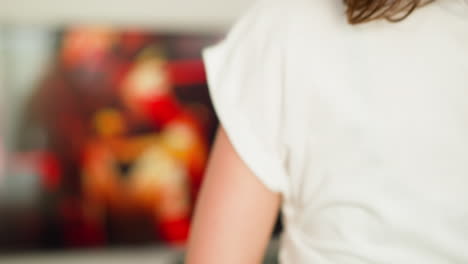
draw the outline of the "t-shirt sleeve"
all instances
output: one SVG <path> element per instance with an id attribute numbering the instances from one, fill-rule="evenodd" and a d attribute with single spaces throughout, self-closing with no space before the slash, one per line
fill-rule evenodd
<path id="1" fill-rule="evenodd" d="M 235 25 L 224 40 L 215 46 L 204 49 L 203 56 L 208 78 L 210 94 L 216 112 L 233 146 L 243 161 L 266 187 L 274 192 L 285 193 L 287 183 L 284 162 L 285 149 L 282 137 L 284 114 L 283 96 L 284 92 L 283 86 L 284 66 L 284 28 L 285 24 L 281 22 L 281 9 L 278 5 L 270 4 L 274 1 L 260 1 L 255 4 Z"/>

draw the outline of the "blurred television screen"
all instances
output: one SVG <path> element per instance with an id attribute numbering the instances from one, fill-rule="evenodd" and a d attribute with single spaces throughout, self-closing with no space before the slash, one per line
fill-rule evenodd
<path id="1" fill-rule="evenodd" d="M 204 170 L 217 122 L 208 94 L 205 74 L 201 58 L 201 50 L 219 38 L 214 34 L 183 34 L 97 26 L 73 26 L 56 30 L 42 27 L 9 26 L 0 29 L 0 62 L 2 71 L 2 106 L 0 118 L 0 250 L 82 248 L 162 243 L 176 246 L 185 244 L 191 215 Z"/>

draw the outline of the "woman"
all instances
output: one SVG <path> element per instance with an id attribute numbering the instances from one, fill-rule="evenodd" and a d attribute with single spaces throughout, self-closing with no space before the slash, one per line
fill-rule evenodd
<path id="1" fill-rule="evenodd" d="M 442 0 L 427 2 L 415 0 L 299 0 L 266 0 L 257 4 L 241 19 L 222 43 L 204 53 L 214 103 L 223 127 L 219 131 L 194 220 L 187 263 L 260 263 L 278 211 L 282 209 L 285 229 L 281 240 L 280 263 L 468 263 L 468 140 L 468 3 L 460 0 Z"/>

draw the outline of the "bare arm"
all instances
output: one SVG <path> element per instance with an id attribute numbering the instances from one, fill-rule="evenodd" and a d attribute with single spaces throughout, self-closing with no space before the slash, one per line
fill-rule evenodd
<path id="1" fill-rule="evenodd" d="M 186 263 L 191 264 L 216 264 L 243 263 L 248 264 L 261 263 L 266 248 L 278 213 L 280 202 L 280 195 L 269 191 L 255 176 L 239 157 L 233 148 L 224 130 L 221 128 L 218 132 L 211 158 L 209 162 L 202 189 L 198 202 L 192 227 Z"/>

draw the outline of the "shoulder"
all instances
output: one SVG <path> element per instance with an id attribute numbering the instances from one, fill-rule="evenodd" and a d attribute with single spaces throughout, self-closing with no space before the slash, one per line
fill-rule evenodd
<path id="1" fill-rule="evenodd" d="M 345 6 L 342 0 L 256 0 L 251 6 L 251 7 L 247 13 L 252 12 L 261 15 L 265 18 L 269 18 L 280 22 L 283 19 L 290 19 L 299 16 L 306 16 L 319 19 L 342 18 L 345 11 Z"/>
<path id="2" fill-rule="evenodd" d="M 262 36 L 271 38 L 282 37 L 292 29 L 305 28 L 308 32 L 303 33 L 313 33 L 317 31 L 323 31 L 338 24 L 345 22 L 344 10 L 344 6 L 341 0 L 257 0 L 251 6 L 238 20 L 232 28 L 227 38 L 235 38 L 232 36 L 241 35 L 244 40 L 248 40 L 248 37 L 262 38 Z"/>

